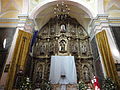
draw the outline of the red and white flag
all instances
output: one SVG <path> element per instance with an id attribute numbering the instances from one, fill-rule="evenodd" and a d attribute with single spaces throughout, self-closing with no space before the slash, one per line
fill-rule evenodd
<path id="1" fill-rule="evenodd" d="M 100 86 L 98 81 L 98 77 L 94 76 L 93 80 L 92 81 L 92 82 L 94 85 L 95 90 L 100 90 Z"/>

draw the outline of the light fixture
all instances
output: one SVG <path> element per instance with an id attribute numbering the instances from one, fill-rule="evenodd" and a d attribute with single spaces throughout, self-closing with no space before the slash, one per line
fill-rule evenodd
<path id="1" fill-rule="evenodd" d="M 54 14 L 57 18 L 62 19 L 67 17 L 70 13 L 70 9 L 67 4 L 66 4 L 62 1 L 61 3 L 56 5 L 54 8 Z"/>

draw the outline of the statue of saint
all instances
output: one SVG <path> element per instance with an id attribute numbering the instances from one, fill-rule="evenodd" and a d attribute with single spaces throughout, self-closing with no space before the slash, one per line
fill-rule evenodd
<path id="1" fill-rule="evenodd" d="M 84 71 L 84 79 L 85 81 L 89 81 L 90 80 L 89 71 L 88 67 L 86 66 L 85 65 L 83 69 Z"/>
<path id="2" fill-rule="evenodd" d="M 66 29 L 64 24 L 62 24 L 61 27 L 61 32 L 66 32 Z"/>
<path id="3" fill-rule="evenodd" d="M 86 54 L 87 52 L 87 46 L 83 43 L 81 47 L 81 50 L 82 54 Z"/>
<path id="4" fill-rule="evenodd" d="M 44 44 L 40 46 L 40 53 L 45 53 L 45 50 L 46 48 Z"/>
<path id="5" fill-rule="evenodd" d="M 60 51 L 65 51 L 65 41 L 63 40 L 61 41 L 60 42 Z"/>
<path id="6" fill-rule="evenodd" d="M 77 52 L 78 48 L 77 49 L 77 44 L 73 44 L 73 52 Z"/>

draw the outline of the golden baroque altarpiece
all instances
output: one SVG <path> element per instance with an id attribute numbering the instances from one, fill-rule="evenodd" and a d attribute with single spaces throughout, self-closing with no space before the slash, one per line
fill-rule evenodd
<path id="1" fill-rule="evenodd" d="M 75 57 L 75 61 L 77 73 L 77 79 L 78 81 L 82 80 L 86 82 L 89 82 L 93 76 L 94 69 L 93 68 L 93 61 L 90 44 L 89 41 L 89 37 L 86 31 L 83 26 L 79 24 L 76 20 L 76 19 L 69 17 L 68 17 L 64 19 L 53 18 L 49 20 L 47 24 L 43 26 L 40 30 L 33 48 L 33 59 L 34 63 L 33 68 L 33 80 L 36 85 L 40 78 L 44 79 L 49 80 L 50 66 L 51 55 L 52 56 L 73 56 Z"/>

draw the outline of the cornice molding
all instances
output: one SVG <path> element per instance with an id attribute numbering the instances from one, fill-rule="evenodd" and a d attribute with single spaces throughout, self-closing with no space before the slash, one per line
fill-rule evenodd
<path id="1" fill-rule="evenodd" d="M 16 27 L 18 25 L 19 19 L 15 18 L 0 18 L 0 27 Z"/>
<path id="2" fill-rule="evenodd" d="M 34 23 L 33 19 L 29 19 L 29 16 L 26 14 L 21 14 L 17 17 L 19 17 L 19 22 L 17 26 L 17 28 L 18 28 L 25 31 L 26 32 L 32 33 L 34 29 L 35 24 Z"/>
<path id="3" fill-rule="evenodd" d="M 89 31 L 91 31 L 90 34 L 91 38 L 94 37 L 95 34 L 101 30 L 105 28 L 110 28 L 110 26 L 120 26 L 120 17 L 108 17 L 108 14 L 98 14 L 97 17 L 93 18 L 90 23 L 91 30 Z"/>

